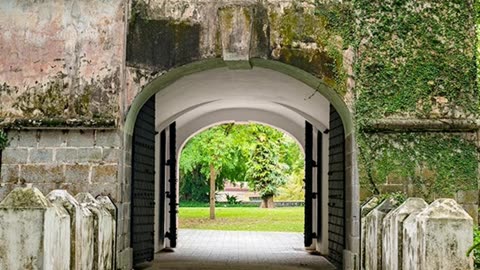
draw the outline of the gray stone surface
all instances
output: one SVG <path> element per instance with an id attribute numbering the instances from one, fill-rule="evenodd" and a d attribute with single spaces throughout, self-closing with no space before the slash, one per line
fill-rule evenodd
<path id="1" fill-rule="evenodd" d="M 473 261 L 472 256 L 466 256 L 468 248 L 473 245 L 473 222 L 471 217 L 452 199 L 438 199 L 425 209 L 419 212 L 411 214 L 404 222 L 403 255 L 403 269 L 414 270 L 473 270 Z"/>
<path id="2" fill-rule="evenodd" d="M 398 203 L 395 199 L 391 198 L 387 198 L 380 204 L 366 215 L 363 221 L 365 224 L 365 270 L 382 270 L 382 242 L 383 224 L 383 220 L 388 213 L 396 207 Z"/>
<path id="3" fill-rule="evenodd" d="M 94 269 L 100 269 L 109 270 L 114 268 L 113 263 L 114 240 L 115 236 L 113 228 L 114 228 L 114 220 L 110 212 L 89 193 L 79 193 L 74 198 L 83 206 L 89 209 L 93 213 L 95 221 L 94 234 L 95 244 L 93 265 L 94 263 Z"/>
<path id="4" fill-rule="evenodd" d="M 74 197 L 65 190 L 53 190 L 47 195 L 47 199 L 54 204 L 58 204 L 65 208 L 70 216 L 71 240 L 71 248 L 70 246 L 71 253 L 70 264 L 72 270 L 89 270 L 93 269 L 94 243 L 94 218 L 92 213 L 85 207 L 79 204 Z"/>
<path id="5" fill-rule="evenodd" d="M 220 29 L 221 40 L 223 51 L 223 59 L 226 61 L 248 61 L 250 57 L 250 49 L 252 34 L 253 8 L 246 6 L 228 6 L 219 9 L 218 13 Z"/>
<path id="6" fill-rule="evenodd" d="M 29 152 L 29 162 L 32 163 L 52 163 L 53 161 L 53 149 L 31 149 Z"/>
<path id="7" fill-rule="evenodd" d="M 0 204 L 0 269 L 17 270 L 33 269 L 56 270 L 70 269 L 70 217 L 67 212 L 63 207 L 50 203 L 38 189 L 30 187 L 24 188 L 17 188 L 10 192 Z"/>
<path id="8" fill-rule="evenodd" d="M 7 148 L 2 151 L 2 164 L 23 164 L 28 163 L 28 151 L 27 149 Z"/>
<path id="9" fill-rule="evenodd" d="M 362 220 L 361 225 L 361 241 L 360 245 L 361 253 L 361 269 L 365 269 L 365 247 L 366 249 L 365 240 L 365 235 L 366 227 L 364 219 L 367 214 L 371 212 L 380 202 L 380 199 L 377 197 L 373 197 L 362 205 L 361 210 L 361 216 Z"/>
<path id="10" fill-rule="evenodd" d="M 180 269 L 197 269 L 201 270 L 214 269 L 246 269 L 251 270 L 255 269 L 266 270 L 304 270 L 308 269 L 327 270 L 336 269 L 322 256 L 313 254 L 306 251 L 303 245 L 303 233 L 262 232 L 222 231 L 204 230 L 194 230 L 180 229 L 178 233 L 178 247 L 172 252 L 162 252 L 156 255 L 154 262 L 134 269 L 167 269 L 171 270 Z"/>
<path id="11" fill-rule="evenodd" d="M 409 198 L 397 208 L 386 215 L 383 221 L 382 258 L 382 270 L 402 270 L 403 246 L 403 221 L 411 214 L 425 209 L 428 205 L 422 198 Z"/>

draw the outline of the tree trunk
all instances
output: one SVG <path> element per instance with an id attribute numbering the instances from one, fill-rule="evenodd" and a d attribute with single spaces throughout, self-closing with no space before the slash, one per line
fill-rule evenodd
<path id="1" fill-rule="evenodd" d="M 213 164 L 210 164 L 210 219 L 215 219 L 215 185 L 216 173 Z"/>
<path id="2" fill-rule="evenodd" d="M 274 204 L 273 196 L 267 196 L 262 198 L 262 202 L 260 206 L 262 208 L 273 208 L 275 207 Z"/>

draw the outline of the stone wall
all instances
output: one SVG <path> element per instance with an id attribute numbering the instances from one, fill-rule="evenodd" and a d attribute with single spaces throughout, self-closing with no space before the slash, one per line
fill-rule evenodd
<path id="1" fill-rule="evenodd" d="M 122 80 L 124 52 L 125 13 L 126 1 L 121 0 L 107 1 L 84 1 L 66 0 L 35 1 L 7 0 L 0 3 L 0 95 L 0 123 L 8 124 L 14 121 L 34 118 L 54 124 L 58 122 L 64 125 L 68 125 L 67 119 L 74 119 L 82 121 L 99 121 L 114 120 L 118 118 Z M 45 118 L 56 118 L 56 121 L 49 121 Z"/>
<path id="2" fill-rule="evenodd" d="M 94 196 L 101 195 L 108 195 L 115 201 L 120 201 L 119 186 L 121 151 L 121 137 L 117 130 L 9 130 L 8 135 L 10 144 L 2 153 L 0 192 L 0 201 L 15 187 L 31 183 L 45 193 L 53 189 L 67 189 L 70 193 L 91 192 Z"/>

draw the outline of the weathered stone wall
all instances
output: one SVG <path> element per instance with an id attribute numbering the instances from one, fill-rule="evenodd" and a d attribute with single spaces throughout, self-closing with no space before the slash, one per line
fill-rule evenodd
<path id="1" fill-rule="evenodd" d="M 127 2 L 123 0 L 101 1 L 90 0 L 86 1 L 66 0 L 33 1 L 7 0 L 0 2 L 0 123 L 5 126 L 17 120 L 25 124 L 32 123 L 24 120 L 34 118 L 46 125 L 68 125 L 67 120 L 86 121 L 91 124 L 97 122 L 101 124 L 114 122 L 119 117 L 120 95 L 122 91 L 122 78 L 124 62 L 125 5 Z"/>
<path id="2" fill-rule="evenodd" d="M 327 24 L 328 17 L 349 4 L 335 1 L 319 1 L 318 6 L 312 2 L 304 1 L 276 0 L 263 1 L 203 0 L 194 2 L 187 0 L 176 0 L 172 1 L 160 0 L 150 1 L 136 0 L 132 3 L 127 40 L 127 90 L 126 97 L 128 105 L 144 85 L 174 67 L 202 59 L 220 57 L 232 60 L 249 60 L 244 57 L 238 58 L 238 53 L 242 50 L 247 50 L 244 54 L 251 58 L 264 58 L 280 61 L 298 67 L 323 79 L 327 85 L 333 88 L 342 96 L 348 104 L 352 105 L 353 69 L 353 52 L 334 24 Z M 250 40 L 250 44 L 240 44 L 242 34 L 248 34 L 243 40 Z M 225 36 L 226 32 L 234 35 Z M 319 13 L 318 8 L 324 11 Z"/>
<path id="3" fill-rule="evenodd" d="M 2 153 L 0 192 L 0 200 L 15 187 L 30 183 L 39 188 L 45 194 L 54 189 L 65 189 L 74 194 L 81 192 L 90 192 L 94 195 L 108 195 L 115 201 L 120 201 L 119 187 L 119 163 L 121 159 L 121 134 L 114 130 L 9 130 L 8 134 L 10 145 Z"/>
<path id="4" fill-rule="evenodd" d="M 475 57 L 476 47 L 474 1 L 416 1 L 412 0 L 386 1 L 354 0 L 357 25 L 355 33 L 356 55 L 355 76 L 357 139 L 360 148 L 359 155 L 360 177 L 364 199 L 374 192 L 386 193 L 393 192 L 402 192 L 412 196 L 422 196 L 430 201 L 439 197 L 453 197 L 458 190 L 478 190 L 478 164 L 477 149 L 479 145 L 476 122 L 479 114 L 479 99 L 476 81 L 476 69 Z"/>

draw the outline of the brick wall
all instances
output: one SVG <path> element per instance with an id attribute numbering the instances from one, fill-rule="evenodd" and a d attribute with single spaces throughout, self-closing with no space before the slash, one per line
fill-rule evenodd
<path id="1" fill-rule="evenodd" d="M 81 192 L 90 192 L 94 195 L 109 195 L 113 201 L 118 201 L 120 197 L 118 186 L 119 168 L 121 153 L 121 137 L 116 130 L 11 130 L 8 134 L 10 144 L 2 153 L 0 192 L 0 200 L 15 187 L 30 183 L 46 194 L 53 189 L 59 188 L 68 190 L 72 195 Z"/>

